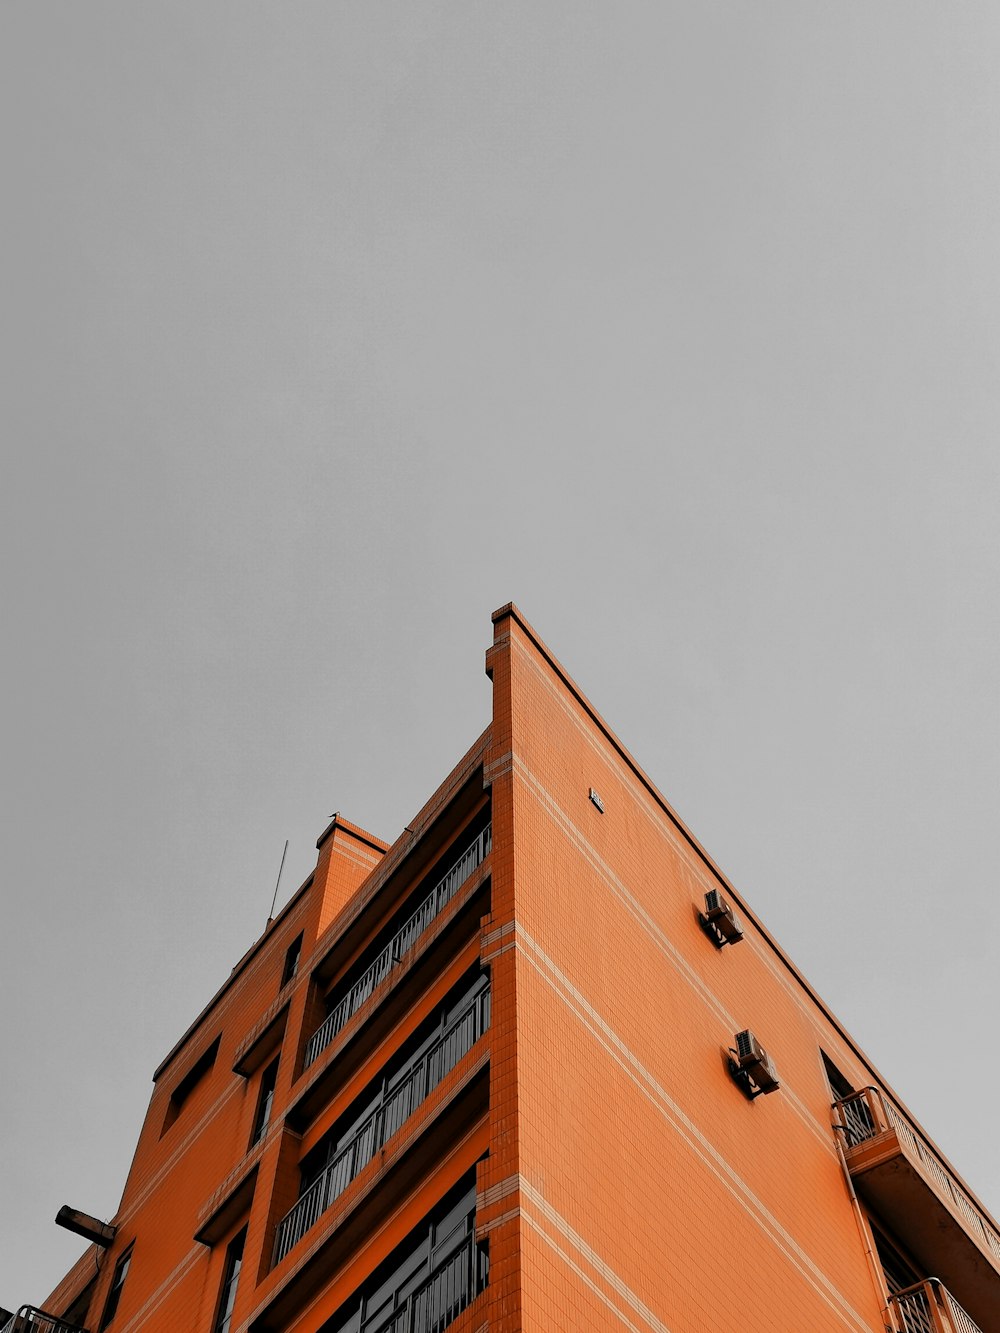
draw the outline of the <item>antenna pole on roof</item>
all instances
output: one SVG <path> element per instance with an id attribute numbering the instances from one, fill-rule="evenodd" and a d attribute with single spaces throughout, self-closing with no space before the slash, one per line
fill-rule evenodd
<path id="1" fill-rule="evenodd" d="M 289 843 L 288 838 L 285 841 L 273 897 L 270 912 L 268 919 L 268 924 L 272 922 L 277 899 L 278 890 Z"/>

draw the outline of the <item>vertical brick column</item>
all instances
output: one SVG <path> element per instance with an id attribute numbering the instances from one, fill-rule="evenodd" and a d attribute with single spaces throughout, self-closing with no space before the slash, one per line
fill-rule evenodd
<path id="1" fill-rule="evenodd" d="M 493 683 L 493 718 L 490 744 L 484 756 L 484 782 L 491 787 L 492 823 L 492 913 L 483 930 L 483 959 L 490 965 L 492 982 L 490 1096 L 490 1156 L 480 1167 L 478 1213 L 479 1235 L 488 1235 L 490 1252 L 489 1325 L 491 1333 L 513 1333 L 521 1327 L 520 1234 L 517 1189 L 519 1145 L 518 1134 L 516 967 L 514 944 L 515 835 L 512 752 L 513 748 L 513 706 L 509 622 L 505 608 L 494 615 L 494 641 L 486 656 L 486 670 Z"/>

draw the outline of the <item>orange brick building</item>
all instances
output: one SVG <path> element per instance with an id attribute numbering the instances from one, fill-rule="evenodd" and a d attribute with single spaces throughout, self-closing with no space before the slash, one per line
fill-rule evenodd
<path id="1" fill-rule="evenodd" d="M 513 606 L 497 611 L 486 667 L 493 683 L 493 720 L 391 847 L 337 816 L 319 839 L 316 869 L 161 1063 L 119 1212 L 110 1225 L 82 1222 L 94 1243 L 38 1311 L 13 1314 L 7 1328 L 125 1333 L 499 1333 L 597 1330 L 666 1333 L 1000 1333 L 1000 1234 L 992 1220 L 773 941 Z"/>

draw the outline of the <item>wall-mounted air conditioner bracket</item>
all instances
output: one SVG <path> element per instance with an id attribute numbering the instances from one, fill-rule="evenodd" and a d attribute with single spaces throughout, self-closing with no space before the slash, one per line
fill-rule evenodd
<path id="1" fill-rule="evenodd" d="M 776 1086 L 766 1088 L 759 1086 L 755 1083 L 748 1070 L 741 1068 L 733 1052 L 728 1062 L 729 1071 L 732 1078 L 746 1098 L 751 1101 L 762 1095 L 775 1090 Z"/>
<path id="2" fill-rule="evenodd" d="M 760 1095 L 776 1091 L 780 1085 L 776 1070 L 767 1052 L 748 1028 L 736 1034 L 736 1048 L 729 1048 L 728 1061 L 730 1074 L 746 1097 L 751 1101 Z"/>
<path id="3" fill-rule="evenodd" d="M 716 948 L 721 948 L 728 944 L 736 944 L 744 938 L 742 926 L 737 915 L 718 890 L 712 890 L 705 894 L 705 911 L 698 913 L 699 924 Z"/>

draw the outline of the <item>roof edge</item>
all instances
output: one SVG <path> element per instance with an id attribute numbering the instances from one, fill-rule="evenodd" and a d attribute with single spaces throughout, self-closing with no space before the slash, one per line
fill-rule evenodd
<path id="1" fill-rule="evenodd" d="M 337 810 L 331 818 L 330 822 L 320 835 L 316 843 L 317 850 L 336 831 L 342 831 L 371 848 L 384 854 L 389 848 L 391 844 L 384 842 L 379 838 L 347 820 Z"/>

